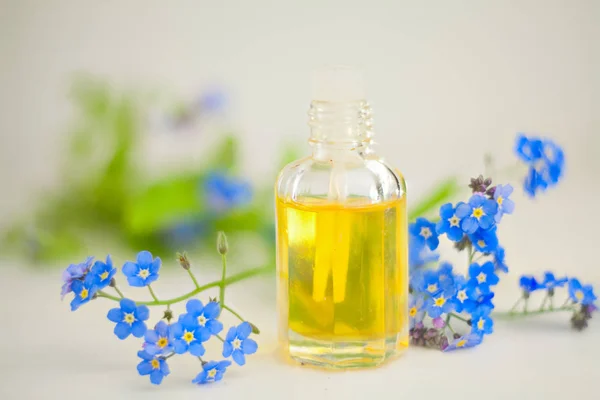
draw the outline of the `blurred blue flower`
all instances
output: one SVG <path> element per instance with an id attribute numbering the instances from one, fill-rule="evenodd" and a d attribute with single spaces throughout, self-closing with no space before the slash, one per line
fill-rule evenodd
<path id="1" fill-rule="evenodd" d="M 170 371 L 168 366 L 166 360 L 154 356 L 144 351 L 138 351 L 137 356 L 143 359 L 137 366 L 138 373 L 143 376 L 150 375 L 150 380 L 151 384 L 160 385 L 164 377 L 170 374 Z"/>
<path id="2" fill-rule="evenodd" d="M 94 276 L 96 287 L 100 290 L 108 286 L 116 273 L 117 269 L 113 267 L 112 258 L 108 255 L 105 262 L 99 260 L 95 262 L 91 269 L 90 274 Z"/>
<path id="3" fill-rule="evenodd" d="M 140 251 L 137 256 L 137 260 L 135 263 L 129 261 L 124 264 L 122 270 L 128 281 L 129 285 L 136 287 L 142 287 L 150 284 L 158 279 L 158 274 L 161 264 L 161 259 L 158 257 L 154 258 L 150 252 L 146 251 Z"/>
<path id="4" fill-rule="evenodd" d="M 477 295 L 475 300 L 467 300 L 464 304 L 464 311 L 471 314 L 479 310 L 485 310 L 490 313 L 494 308 L 492 301 L 494 297 L 494 292 L 489 292 L 491 293 Z"/>
<path id="5" fill-rule="evenodd" d="M 499 270 L 503 272 L 508 273 L 509 269 L 505 262 L 505 249 L 500 246 L 499 245 L 494 253 L 494 263 L 496 270 Z"/>
<path id="6" fill-rule="evenodd" d="M 496 202 L 498 207 L 498 211 L 495 216 L 496 223 L 500 223 L 503 214 L 512 214 L 514 210 L 515 205 L 514 201 L 509 198 L 513 191 L 513 187 L 509 184 L 505 185 L 497 185 L 494 194 L 494 199 Z"/>
<path id="7" fill-rule="evenodd" d="M 413 293 L 409 295 L 409 312 L 410 328 L 412 329 L 416 323 L 422 321 L 425 315 L 425 301 L 423 295 Z"/>
<path id="8" fill-rule="evenodd" d="M 121 299 L 120 304 L 119 302 L 120 307 L 109 310 L 107 317 L 110 321 L 116 323 L 114 330 L 115 335 L 122 340 L 128 337 L 130 334 L 138 338 L 143 337 L 147 329 L 145 322 L 149 317 L 149 309 L 144 305 L 137 306 L 133 300 L 127 299 Z"/>
<path id="9" fill-rule="evenodd" d="M 431 251 L 425 244 L 425 243 L 419 240 L 413 235 L 409 235 L 409 265 L 412 271 L 413 270 L 418 267 L 420 267 L 429 263 L 436 262 L 439 258 L 439 254 Z"/>
<path id="10" fill-rule="evenodd" d="M 93 276 L 88 273 L 83 280 L 76 280 L 72 281 L 71 285 L 71 289 L 75 295 L 73 299 L 70 304 L 71 308 L 71 311 L 75 311 L 82 305 L 90 301 L 97 292 L 97 288 L 95 285 L 95 280 Z"/>
<path id="11" fill-rule="evenodd" d="M 495 225 L 493 228 L 485 230 L 481 229 L 478 230 L 474 233 L 468 235 L 471 242 L 476 250 L 483 253 L 491 253 L 495 251 L 498 246 L 497 228 Z"/>
<path id="12" fill-rule="evenodd" d="M 451 263 L 445 262 L 441 262 L 438 271 L 438 278 L 441 288 L 445 289 L 450 288 L 454 286 L 454 280 L 453 267 Z"/>
<path id="13" fill-rule="evenodd" d="M 476 333 L 471 333 L 471 334 L 463 336 L 455 340 L 448 345 L 443 351 L 449 351 L 477 346 L 482 342 L 482 335 L 474 334 Z"/>
<path id="14" fill-rule="evenodd" d="M 439 274 L 439 270 L 427 270 L 423 272 L 422 279 L 422 285 L 419 289 L 427 294 L 432 295 L 437 293 L 442 289 L 439 279 L 440 275 Z"/>
<path id="15" fill-rule="evenodd" d="M 196 319 L 200 328 L 209 332 L 209 334 L 215 335 L 222 331 L 223 325 L 217 318 L 220 313 L 220 307 L 218 302 L 214 301 L 209 302 L 205 307 L 199 299 L 193 299 L 188 301 L 186 305 L 187 314 Z"/>
<path id="16" fill-rule="evenodd" d="M 414 223 L 410 224 L 409 229 L 410 234 L 414 237 L 417 242 L 424 244 L 426 244 L 429 249 L 433 251 L 438 247 L 439 243 L 438 235 L 437 233 L 435 224 L 422 217 L 418 217 Z"/>
<path id="17" fill-rule="evenodd" d="M 471 320 L 472 332 L 479 335 L 488 334 L 493 333 L 493 321 L 490 315 L 490 310 L 484 308 L 480 308 L 471 315 Z"/>
<path id="18" fill-rule="evenodd" d="M 171 326 L 171 331 L 174 338 L 174 349 L 177 354 L 182 354 L 188 351 L 195 356 L 201 356 L 205 354 L 205 349 L 202 343 L 208 341 L 211 335 L 209 330 L 199 326 L 197 319 L 190 315 L 187 315 L 180 317 L 179 321 Z"/>
<path id="19" fill-rule="evenodd" d="M 62 279 L 64 283 L 61 289 L 61 299 L 64 299 L 64 296 L 72 291 L 71 286 L 74 280 L 78 280 L 84 277 L 84 276 L 89 270 L 93 260 L 93 257 L 89 257 L 82 263 L 69 265 L 62 273 Z"/>
<path id="20" fill-rule="evenodd" d="M 498 210 L 497 203 L 493 200 L 487 198 L 481 194 L 474 194 L 470 199 L 468 204 L 466 203 L 461 203 L 457 205 L 456 212 L 456 216 L 462 220 L 461 227 L 464 232 L 468 234 L 473 234 L 479 228 L 484 229 L 489 229 L 494 223 L 494 217 Z"/>
<path id="21" fill-rule="evenodd" d="M 223 357 L 227 357 L 231 356 L 236 363 L 241 366 L 245 364 L 245 355 L 254 354 L 257 350 L 258 346 L 255 340 L 248 338 L 252 331 L 251 325 L 247 322 L 243 322 L 236 327 L 231 327 L 228 332 L 223 345 Z"/>
<path id="22" fill-rule="evenodd" d="M 553 290 L 556 287 L 562 287 L 567 283 L 569 279 L 566 277 L 561 278 L 557 279 L 553 273 L 549 271 L 547 271 L 544 275 L 544 280 L 542 284 L 545 288 L 549 290 Z"/>
<path id="23" fill-rule="evenodd" d="M 202 188 L 206 199 L 207 205 L 211 210 L 219 213 L 228 211 L 233 208 L 244 206 L 250 202 L 252 198 L 252 189 L 250 183 L 244 180 L 233 178 L 220 171 L 215 171 L 208 174 L 205 180 Z"/>
<path id="24" fill-rule="evenodd" d="M 456 293 L 453 299 L 455 311 L 459 313 L 462 312 L 471 305 L 474 310 L 475 306 L 474 302 L 477 298 L 476 293 L 476 287 L 475 283 L 468 280 L 463 276 L 457 276 L 454 280 L 456 287 Z"/>
<path id="25" fill-rule="evenodd" d="M 517 135 L 515 150 L 518 156 L 524 161 L 529 163 L 534 162 L 541 159 L 543 154 L 543 144 L 541 140 L 537 138 L 529 138 L 522 134 Z"/>
<path id="26" fill-rule="evenodd" d="M 592 285 L 582 285 L 578 279 L 573 278 L 569 280 L 569 285 L 568 289 L 569 291 L 569 295 L 572 301 L 578 304 L 585 305 L 589 305 L 593 303 L 597 298 L 593 291 Z"/>
<path id="27" fill-rule="evenodd" d="M 232 363 L 228 360 L 224 360 L 219 362 L 213 361 L 206 362 L 203 366 L 203 371 L 199 373 L 196 377 L 192 382 L 198 384 L 203 384 L 211 382 L 216 382 L 222 379 L 224 374 L 226 370 Z"/>
<path id="28" fill-rule="evenodd" d="M 545 175 L 547 180 L 549 184 L 553 185 L 557 184 L 562 176 L 564 167 L 564 152 L 560 146 L 549 139 L 544 140 L 543 154 L 543 158 L 546 165 Z"/>
<path id="29" fill-rule="evenodd" d="M 439 235 L 446 234 L 449 239 L 453 241 L 460 241 L 463 237 L 464 233 L 461 227 L 461 220 L 456 214 L 456 209 L 450 202 L 441 206 L 440 211 L 440 221 L 436 225 L 436 230 Z"/>
<path id="30" fill-rule="evenodd" d="M 450 288 L 446 290 L 441 290 L 427 299 L 425 304 L 427 313 L 431 318 L 435 318 L 439 316 L 453 311 L 454 307 L 453 296 L 453 292 Z"/>
<path id="31" fill-rule="evenodd" d="M 530 293 L 539 290 L 545 289 L 545 285 L 544 284 L 539 282 L 532 276 L 522 275 L 519 281 L 519 285 L 523 290 L 526 295 L 526 296 Z"/>
<path id="32" fill-rule="evenodd" d="M 495 285 L 500 281 L 494 270 L 494 264 L 490 261 L 488 261 L 483 264 L 474 263 L 470 265 L 469 270 L 469 274 L 470 280 L 477 288 L 482 294 L 490 293 L 491 290 L 490 287 Z"/>
<path id="33" fill-rule="evenodd" d="M 159 321 L 153 330 L 147 330 L 145 334 L 145 341 L 143 345 L 145 351 L 150 355 L 167 354 L 173 352 L 173 336 L 170 330 L 170 326 L 163 321 Z"/>
<path id="34" fill-rule="evenodd" d="M 537 171 L 533 166 L 529 170 L 527 175 L 524 180 L 523 186 L 524 192 L 531 197 L 535 197 L 536 193 L 539 191 L 544 191 L 548 187 L 548 183 L 545 180 L 542 174 Z"/>
<path id="35" fill-rule="evenodd" d="M 227 102 L 227 98 L 225 94 L 222 90 L 214 89 L 213 90 L 209 90 L 201 94 L 198 100 L 198 104 L 202 111 L 213 112 L 219 111 L 225 107 Z"/>

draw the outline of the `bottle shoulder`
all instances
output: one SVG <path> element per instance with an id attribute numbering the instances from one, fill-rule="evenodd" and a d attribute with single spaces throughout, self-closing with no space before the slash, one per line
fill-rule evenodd
<path id="1" fill-rule="evenodd" d="M 343 160 L 318 160 L 309 156 L 292 162 L 285 166 L 278 175 L 275 189 L 278 197 L 294 201 L 298 201 L 305 197 L 331 197 L 332 192 L 344 192 L 347 197 L 360 198 L 369 203 L 379 203 L 401 198 L 405 196 L 406 188 L 403 174 L 384 160 L 375 156 L 363 157 L 353 157 Z"/>

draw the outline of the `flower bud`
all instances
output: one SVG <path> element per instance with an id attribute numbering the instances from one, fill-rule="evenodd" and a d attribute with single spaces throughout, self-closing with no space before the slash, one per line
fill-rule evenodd
<path id="1" fill-rule="evenodd" d="M 113 276 L 113 278 L 111 278 L 111 280 L 109 284 L 110 287 L 116 287 L 116 280 Z"/>
<path id="2" fill-rule="evenodd" d="M 223 255 L 227 254 L 228 250 L 228 245 L 227 238 L 224 232 L 219 230 L 218 234 L 217 243 L 217 249 L 219 253 L 219 254 Z"/>
<path id="3" fill-rule="evenodd" d="M 260 331 L 258 327 L 252 323 L 250 322 L 248 322 L 252 328 L 252 333 L 256 334 L 260 334 Z"/>
<path id="4" fill-rule="evenodd" d="M 191 265 L 190 263 L 186 252 L 182 252 L 184 253 L 177 253 L 177 259 L 182 268 L 186 270 L 189 270 Z"/>
<path id="5" fill-rule="evenodd" d="M 170 310 L 165 310 L 164 312 L 163 319 L 167 320 L 167 322 L 170 322 L 171 319 L 173 319 L 173 312 Z"/>

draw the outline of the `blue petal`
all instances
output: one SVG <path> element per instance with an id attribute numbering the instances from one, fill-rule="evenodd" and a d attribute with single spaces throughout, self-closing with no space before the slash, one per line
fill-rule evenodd
<path id="1" fill-rule="evenodd" d="M 153 368 L 150 362 L 148 361 L 141 361 L 137 366 L 138 373 L 141 375 L 146 375 L 150 374 Z"/>
<path id="2" fill-rule="evenodd" d="M 238 349 L 237 349 L 233 351 L 232 356 L 233 360 L 239 365 L 241 366 L 245 365 L 245 357 L 242 351 Z"/>
<path id="3" fill-rule="evenodd" d="M 174 340 L 174 349 L 175 353 L 180 354 L 184 354 L 188 349 L 187 343 L 183 340 Z"/>
<path id="4" fill-rule="evenodd" d="M 208 319 L 212 319 L 216 318 L 219 314 L 220 312 L 220 308 L 219 303 L 215 302 L 209 302 L 204 309 L 204 316 Z"/>
<path id="5" fill-rule="evenodd" d="M 123 274 L 129 277 L 137 275 L 139 269 L 137 264 L 136 264 L 132 262 L 127 262 L 123 265 L 122 270 Z"/>
<path id="6" fill-rule="evenodd" d="M 151 360 L 155 357 L 154 356 L 143 350 L 141 350 L 137 352 L 138 357 L 139 357 L 145 360 Z"/>
<path id="7" fill-rule="evenodd" d="M 508 214 L 512 214 L 514 210 L 515 206 L 515 202 L 509 199 L 505 199 L 503 202 L 502 207 L 503 211 Z"/>
<path id="8" fill-rule="evenodd" d="M 226 336 L 226 341 L 228 341 L 230 342 L 234 340 L 236 336 L 236 327 L 231 327 L 228 332 Z"/>
<path id="9" fill-rule="evenodd" d="M 224 372 L 222 371 L 217 371 L 217 372 L 214 377 L 214 381 L 216 382 L 221 380 L 223 378 Z"/>
<path id="10" fill-rule="evenodd" d="M 71 311 L 75 311 L 81 306 L 82 302 L 80 298 L 79 297 L 75 297 L 71 302 L 70 304 L 71 308 Z"/>
<path id="11" fill-rule="evenodd" d="M 82 281 L 78 280 L 74 280 L 71 285 L 71 287 L 72 291 L 78 295 L 79 295 L 84 287 L 84 285 Z"/>
<path id="12" fill-rule="evenodd" d="M 219 321 L 215 319 L 211 319 L 206 322 L 206 327 L 211 333 L 211 334 L 215 335 L 221 332 L 223 328 L 223 324 Z"/>
<path id="13" fill-rule="evenodd" d="M 473 208 L 477 208 L 482 205 L 485 201 L 485 199 L 482 195 L 478 195 L 477 193 L 477 195 L 473 195 L 469 200 L 469 205 Z"/>
<path id="14" fill-rule="evenodd" d="M 153 355 L 160 354 L 162 351 L 162 349 L 156 345 L 154 344 L 147 343 L 144 348 L 144 349 L 148 354 Z"/>
<path id="15" fill-rule="evenodd" d="M 258 346 L 256 342 L 252 339 L 248 338 L 249 339 L 245 339 L 242 343 L 242 349 L 243 353 L 248 354 L 254 354 L 257 350 Z"/>
<path id="16" fill-rule="evenodd" d="M 205 350 L 204 346 L 199 342 L 195 341 L 189 345 L 189 353 L 195 356 L 200 356 L 204 355 L 205 351 Z"/>
<path id="17" fill-rule="evenodd" d="M 219 362 L 218 361 L 217 367 L 219 370 L 223 370 L 230 366 L 231 365 L 231 361 L 227 360 L 223 360 Z"/>
<path id="18" fill-rule="evenodd" d="M 160 370 L 163 375 L 166 376 L 170 374 L 170 369 L 166 361 L 165 360 L 161 360 L 160 365 Z"/>
<path id="19" fill-rule="evenodd" d="M 201 371 L 192 382 L 193 383 L 199 384 L 206 383 L 207 375 L 207 371 Z"/>
<path id="20" fill-rule="evenodd" d="M 454 227 L 449 229 L 446 233 L 448 238 L 453 241 L 459 241 L 463 238 L 464 234 L 461 228 L 457 227 Z"/>
<path id="21" fill-rule="evenodd" d="M 151 274 L 144 280 L 145 285 L 148 285 L 154 282 L 159 278 L 158 274 Z"/>
<path id="22" fill-rule="evenodd" d="M 498 206 L 496 202 L 492 200 L 486 200 L 483 204 L 483 210 L 487 215 L 491 216 L 495 215 L 498 209 Z"/>
<path id="23" fill-rule="evenodd" d="M 494 221 L 491 216 L 485 215 L 481 217 L 479 221 L 479 226 L 480 224 L 481 228 L 486 229 L 490 228 L 493 225 Z"/>
<path id="24" fill-rule="evenodd" d="M 122 310 L 126 313 L 133 313 L 136 309 L 136 304 L 133 300 L 129 299 L 122 299 L 120 302 L 120 306 Z"/>
<path id="25" fill-rule="evenodd" d="M 151 273 L 155 274 L 158 273 L 159 270 L 161 265 L 161 259 L 158 257 L 157 256 L 151 264 L 149 269 Z"/>
<path id="26" fill-rule="evenodd" d="M 203 369 L 206 371 L 208 371 L 214 368 L 218 365 L 216 361 L 210 361 L 203 365 Z"/>
<path id="27" fill-rule="evenodd" d="M 474 233 L 477 229 L 478 228 L 478 224 L 476 219 L 472 217 L 468 217 L 464 219 L 463 220 L 461 226 L 463 231 L 469 234 L 470 234 Z"/>
<path id="28" fill-rule="evenodd" d="M 140 277 L 136 276 L 130 276 L 127 278 L 129 286 L 138 287 L 142 287 L 146 286 L 145 280 Z"/>
<path id="29" fill-rule="evenodd" d="M 178 323 L 172 324 L 170 329 L 171 333 L 174 337 L 179 338 L 183 335 L 184 331 L 184 328 L 181 322 L 176 322 Z"/>
<path id="30" fill-rule="evenodd" d="M 141 306 L 138 306 L 135 313 L 138 320 L 145 321 L 149 318 L 149 309 L 148 307 L 144 305 L 139 305 Z"/>
<path id="31" fill-rule="evenodd" d="M 194 337 L 195 335 L 196 340 L 201 341 L 199 342 L 204 342 L 210 339 L 211 335 L 211 333 L 209 329 L 205 327 L 199 327 L 195 332 Z"/>
<path id="32" fill-rule="evenodd" d="M 156 385 L 160 385 L 162 381 L 164 376 L 160 371 L 161 370 L 154 370 L 150 375 L 150 379 L 151 383 Z"/>
<path id="33" fill-rule="evenodd" d="M 236 336 L 241 340 L 245 339 L 251 334 L 252 330 L 252 329 L 251 325 L 247 322 L 242 322 L 237 328 Z"/>
<path id="34" fill-rule="evenodd" d="M 189 301 L 188 301 L 186 305 L 186 308 L 187 312 L 195 316 L 195 317 L 199 316 L 202 312 L 204 308 L 204 307 L 201 301 L 197 299 L 193 299 Z"/>
<path id="35" fill-rule="evenodd" d="M 447 219 L 452 217 L 454 214 L 454 209 L 451 203 L 446 203 L 440 207 L 440 215 L 443 219 Z"/>
<path id="36" fill-rule="evenodd" d="M 132 325 L 131 332 L 133 336 L 139 338 L 143 336 L 147 329 L 147 328 L 144 322 L 140 321 L 135 321 Z"/>
<path id="37" fill-rule="evenodd" d="M 137 263 L 141 266 L 148 266 L 152 263 L 153 259 L 152 254 L 148 251 L 142 251 L 138 253 L 137 258 Z"/>
<path id="38" fill-rule="evenodd" d="M 467 204 L 463 203 L 459 203 L 455 211 L 455 215 L 459 218 L 461 219 L 466 217 L 470 215 L 472 211 L 472 208 Z"/>
<path id="39" fill-rule="evenodd" d="M 123 313 L 121 309 L 119 308 L 114 308 L 108 311 L 107 318 L 111 321 L 117 323 L 123 321 Z"/>
<path id="40" fill-rule="evenodd" d="M 223 354 L 222 352 L 223 357 L 230 357 L 233 351 L 233 347 L 232 345 L 229 341 L 225 341 L 223 344 Z"/>
<path id="41" fill-rule="evenodd" d="M 114 327 L 114 332 L 117 337 L 122 340 L 126 338 L 130 335 L 131 331 L 131 326 L 128 324 L 124 322 L 120 322 Z"/>

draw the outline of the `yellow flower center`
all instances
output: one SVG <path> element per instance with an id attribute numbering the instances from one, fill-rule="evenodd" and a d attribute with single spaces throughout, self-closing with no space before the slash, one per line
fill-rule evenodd
<path id="1" fill-rule="evenodd" d="M 415 317 L 417 313 L 417 309 L 416 307 L 412 307 L 411 309 L 410 307 L 409 313 L 410 317 Z"/>
<path id="2" fill-rule="evenodd" d="M 234 349 L 240 349 L 241 347 L 241 340 L 239 338 L 235 338 L 237 339 L 233 340 L 232 345 Z"/>
<path id="3" fill-rule="evenodd" d="M 82 300 L 86 299 L 88 297 L 89 293 L 88 289 L 85 288 L 84 287 L 80 293 L 80 296 Z"/>
<path id="4" fill-rule="evenodd" d="M 477 208 L 473 209 L 472 214 L 472 216 L 478 219 L 479 219 L 486 214 L 484 212 L 481 206 Z"/>
<path id="5" fill-rule="evenodd" d="M 194 340 L 194 336 L 193 332 L 191 332 L 185 331 L 184 335 L 183 336 L 183 340 L 186 341 L 187 344 L 189 344 Z"/>
<path id="6" fill-rule="evenodd" d="M 459 341 L 455 346 L 460 348 L 465 346 L 467 342 L 465 339 L 463 339 Z"/>
<path id="7" fill-rule="evenodd" d="M 575 296 L 578 301 L 581 302 L 584 298 L 585 297 L 583 292 L 581 290 L 577 290 L 575 293 Z"/>
<path id="8" fill-rule="evenodd" d="M 168 345 L 168 339 L 164 337 L 160 337 L 160 338 L 157 342 L 158 347 L 162 349 Z"/>
<path id="9" fill-rule="evenodd" d="M 204 327 L 207 321 L 206 317 L 204 315 L 200 315 L 197 320 L 198 320 L 199 325 L 203 327 Z"/>
<path id="10" fill-rule="evenodd" d="M 477 324 L 477 326 L 479 330 L 483 330 L 484 328 L 484 326 L 485 320 L 482 318 L 481 317 Z"/>
<path id="11" fill-rule="evenodd" d="M 448 219 L 449 222 L 451 227 L 458 227 L 459 225 L 459 218 L 454 215 L 454 216 Z"/>
<path id="12" fill-rule="evenodd" d="M 131 325 L 134 321 L 135 323 L 135 318 L 133 314 L 134 313 L 125 313 L 124 316 L 123 321 Z"/>
<path id="13" fill-rule="evenodd" d="M 439 307 L 443 306 L 446 302 L 446 300 L 442 295 L 434 300 L 434 304 Z"/>
<path id="14" fill-rule="evenodd" d="M 480 240 L 477 241 L 478 246 L 482 248 L 485 248 L 486 247 L 486 243 L 485 241 L 480 239 Z"/>
<path id="15" fill-rule="evenodd" d="M 138 274 L 139 277 L 143 279 L 146 279 L 149 275 L 149 270 L 147 269 L 141 269 Z"/>
<path id="16" fill-rule="evenodd" d="M 462 302 L 467 299 L 466 291 L 464 290 L 462 290 L 457 293 L 457 298 Z"/>
<path id="17" fill-rule="evenodd" d="M 427 288 L 427 292 L 428 291 L 431 293 L 433 293 L 437 291 L 437 284 L 429 284 Z"/>
<path id="18" fill-rule="evenodd" d="M 420 231 L 420 235 L 426 239 L 427 239 L 432 236 L 432 232 L 431 232 L 430 228 L 426 227 L 422 227 Z"/>
<path id="19" fill-rule="evenodd" d="M 207 374 L 208 378 L 214 378 L 217 372 L 218 371 L 214 368 L 210 370 L 209 370 Z"/>
<path id="20" fill-rule="evenodd" d="M 486 282 L 486 278 L 487 278 L 486 274 L 482 272 L 480 272 L 477 276 L 476 278 L 479 283 L 483 283 Z"/>
<path id="21" fill-rule="evenodd" d="M 503 201 L 503 197 L 502 196 L 498 196 L 497 201 L 498 205 L 502 205 Z"/>
<path id="22" fill-rule="evenodd" d="M 160 365 L 160 363 L 157 359 L 153 359 L 152 361 L 151 359 L 151 365 L 153 369 L 159 369 Z"/>
<path id="23" fill-rule="evenodd" d="M 103 272 L 100 276 L 99 276 L 102 281 L 106 280 L 109 274 L 108 271 Z"/>

